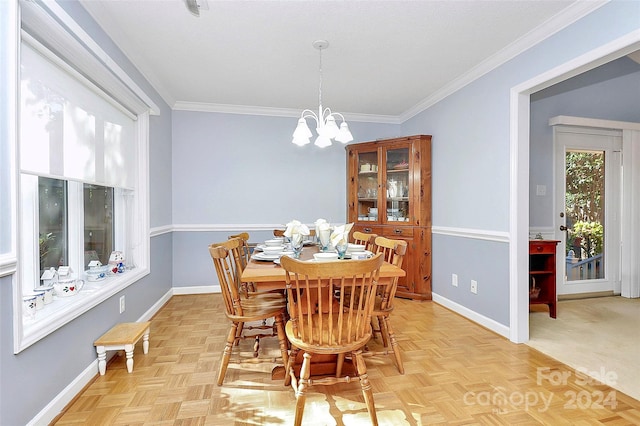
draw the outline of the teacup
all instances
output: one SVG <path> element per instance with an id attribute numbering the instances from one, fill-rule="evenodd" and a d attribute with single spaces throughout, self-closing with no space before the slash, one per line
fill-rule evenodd
<path id="1" fill-rule="evenodd" d="M 34 290 L 33 292 L 25 295 L 26 296 L 35 297 L 35 309 L 38 310 L 42 309 L 44 305 L 44 292 L 42 291 Z"/>
<path id="2" fill-rule="evenodd" d="M 321 252 L 319 253 L 314 253 L 313 256 L 315 261 L 318 262 L 322 262 L 338 260 L 338 256 L 339 257 L 337 253 L 325 252 Z"/>
<path id="3" fill-rule="evenodd" d="M 56 296 L 61 297 L 67 297 L 75 295 L 83 288 L 84 284 L 84 280 L 72 279 L 68 279 L 62 280 L 54 284 L 54 288 Z"/>
<path id="4" fill-rule="evenodd" d="M 367 259 L 369 258 L 369 254 L 367 252 L 363 251 L 359 252 L 351 252 L 350 255 L 352 260 L 362 260 Z"/>
<path id="5" fill-rule="evenodd" d="M 52 302 L 53 301 L 54 287 L 52 286 L 44 286 L 36 288 L 38 289 L 36 290 L 45 293 L 43 298 L 44 304 L 48 304 Z"/>
<path id="6" fill-rule="evenodd" d="M 23 305 L 22 309 L 23 311 L 23 315 L 26 319 L 33 320 L 36 314 L 36 295 L 34 294 L 23 296 Z"/>
<path id="7" fill-rule="evenodd" d="M 263 248 L 263 250 L 264 254 L 268 255 L 272 255 L 280 253 L 285 250 L 285 246 L 283 245 L 279 245 L 277 246 L 267 246 Z"/>
<path id="8" fill-rule="evenodd" d="M 93 267 L 88 269 L 85 273 L 88 282 L 93 282 L 100 281 L 105 279 L 109 271 L 109 267 L 107 264 L 103 266 Z"/>
<path id="9" fill-rule="evenodd" d="M 361 252 L 365 251 L 366 246 L 364 245 L 359 244 L 349 243 L 347 249 L 347 253 L 357 252 Z"/>
<path id="10" fill-rule="evenodd" d="M 264 242 L 265 246 L 270 247 L 279 246 L 283 245 L 284 239 L 284 238 L 280 237 L 282 238 L 276 238 L 267 240 Z"/>

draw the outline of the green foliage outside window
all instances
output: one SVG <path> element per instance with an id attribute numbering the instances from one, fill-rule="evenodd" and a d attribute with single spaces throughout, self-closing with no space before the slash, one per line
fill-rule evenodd
<path id="1" fill-rule="evenodd" d="M 569 234 L 567 240 L 567 251 L 581 249 L 574 255 L 579 258 L 588 258 L 602 253 L 603 247 L 604 196 L 605 168 L 604 164 L 605 158 L 603 152 L 575 151 L 566 153 L 566 207 L 567 223 L 569 227 Z"/>
<path id="2" fill-rule="evenodd" d="M 571 235 L 574 239 L 578 239 L 582 252 L 586 258 L 592 257 L 603 252 L 603 232 L 604 230 L 602 224 L 595 222 L 579 221 L 573 225 L 573 229 L 571 231 Z M 575 254 L 579 256 L 580 252 Z"/>

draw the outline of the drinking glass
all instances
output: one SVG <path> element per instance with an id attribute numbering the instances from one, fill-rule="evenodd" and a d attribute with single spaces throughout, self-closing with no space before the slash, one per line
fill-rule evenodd
<path id="1" fill-rule="evenodd" d="M 341 241 L 337 243 L 335 247 L 338 254 L 339 259 L 344 259 L 344 257 L 348 247 L 348 243 L 344 240 L 341 240 Z"/>
<path id="2" fill-rule="evenodd" d="M 292 238 L 291 241 L 291 247 L 293 251 L 294 255 L 292 256 L 296 259 L 299 259 L 303 248 L 303 240 L 302 238 L 296 239 L 298 238 Z"/>
<path id="3" fill-rule="evenodd" d="M 324 229 L 317 231 L 317 232 L 321 247 L 321 251 L 324 252 L 328 251 L 330 240 L 331 230 L 329 229 Z"/>

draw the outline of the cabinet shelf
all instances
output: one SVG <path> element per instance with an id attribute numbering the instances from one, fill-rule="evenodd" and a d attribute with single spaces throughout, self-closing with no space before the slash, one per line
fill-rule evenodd
<path id="1" fill-rule="evenodd" d="M 549 308 L 549 314 L 552 318 L 556 318 L 556 307 L 557 303 L 556 286 L 556 246 L 559 241 L 551 240 L 533 240 L 529 242 L 529 290 L 530 294 L 529 301 L 530 305 L 546 304 Z"/>

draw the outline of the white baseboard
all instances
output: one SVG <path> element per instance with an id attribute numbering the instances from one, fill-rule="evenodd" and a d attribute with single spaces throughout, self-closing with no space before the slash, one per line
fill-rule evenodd
<path id="1" fill-rule="evenodd" d="M 212 293 L 221 293 L 221 289 L 219 285 L 206 285 L 204 286 L 196 286 L 176 287 L 172 287 L 173 295 L 203 294 Z"/>
<path id="2" fill-rule="evenodd" d="M 491 319 L 477 313 L 459 304 L 441 296 L 435 293 L 432 293 L 432 298 L 433 302 L 437 303 L 455 312 L 504 337 L 509 339 L 510 328 Z"/>
<path id="3" fill-rule="evenodd" d="M 79 375 L 33 418 L 27 425 L 32 426 L 48 425 L 87 384 L 99 374 L 97 356 L 94 361 L 86 367 L 84 371 Z M 219 286 L 203 286 L 201 287 L 182 287 L 176 292 L 176 288 L 172 288 L 168 291 L 147 311 L 136 321 L 147 321 L 155 315 L 174 294 L 187 294 L 214 293 L 216 288 L 220 292 Z M 109 358 L 115 355 L 115 353 L 111 353 Z"/>

